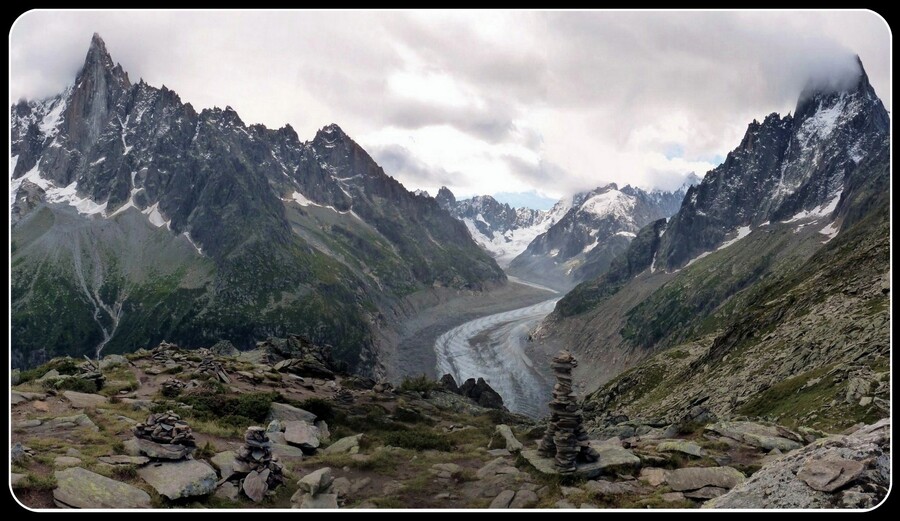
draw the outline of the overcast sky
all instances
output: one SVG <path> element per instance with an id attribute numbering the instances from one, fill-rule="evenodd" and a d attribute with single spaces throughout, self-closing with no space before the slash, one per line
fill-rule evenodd
<path id="1" fill-rule="evenodd" d="M 772 112 L 789 113 L 806 81 L 830 81 L 853 74 L 858 53 L 877 92 L 890 111 L 890 30 L 878 15 L 868 11 L 814 12 L 175 12 L 160 11 L 98 12 L 30 11 L 17 20 L 10 32 L 10 101 L 54 95 L 75 79 L 93 32 L 101 34 L 114 60 L 120 63 L 133 79 L 171 88 L 196 108 L 233 106 L 245 121 L 277 128 L 289 122 L 303 139 L 311 139 L 318 128 L 335 121 L 389 172 L 411 189 L 435 190 L 445 184 L 460 196 L 503 193 L 520 201 L 552 199 L 610 182 L 668 189 L 677 186 L 690 170 L 703 175 L 737 145 L 749 122 Z"/>

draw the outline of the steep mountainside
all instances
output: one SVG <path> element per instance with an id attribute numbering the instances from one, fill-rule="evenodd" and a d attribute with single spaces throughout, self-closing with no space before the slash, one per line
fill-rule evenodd
<path id="1" fill-rule="evenodd" d="M 435 198 L 439 205 L 465 224 L 474 240 L 494 257 L 500 266 L 505 267 L 517 256 L 539 235 L 543 233 L 561 218 L 569 208 L 565 201 L 560 201 L 549 212 L 527 208 L 512 208 L 508 204 L 499 202 L 489 195 L 479 196 L 458 201 L 449 189 L 442 187 Z"/>
<path id="2" fill-rule="evenodd" d="M 586 392 L 602 387 L 585 402 L 599 426 L 617 414 L 682 421 L 700 413 L 723 417 L 743 415 L 832 429 L 886 415 L 889 332 L 889 215 L 890 141 L 888 116 L 862 71 L 855 87 L 841 92 L 804 92 L 793 117 L 768 116 L 762 124 L 752 123 L 740 146 L 688 193 L 679 212 L 668 221 L 649 224 L 605 275 L 580 285 L 564 297 L 534 336 L 548 348 L 566 344 L 585 360 L 576 376 Z"/>
<path id="3" fill-rule="evenodd" d="M 591 191 L 577 194 L 563 206 L 565 213 L 561 218 L 531 242 L 525 251 L 510 263 L 509 273 L 531 280 L 537 281 L 556 287 L 568 288 L 580 281 L 598 276 L 607 270 L 613 258 L 625 250 L 640 228 L 657 219 L 669 217 L 677 211 L 689 187 L 699 182 L 698 176 L 690 174 L 682 187 L 674 192 L 653 191 L 649 192 L 629 186 L 619 189 L 616 184 L 610 184 Z"/>
<path id="4" fill-rule="evenodd" d="M 102 40 L 96 34 L 75 83 L 57 96 L 43 101 L 22 101 L 11 107 L 10 201 L 12 218 L 13 359 L 16 366 L 33 365 L 60 353 L 74 355 L 130 351 L 166 339 L 190 346 L 227 339 L 244 348 L 263 336 L 298 333 L 335 346 L 335 356 L 360 372 L 376 373 L 378 361 L 377 330 L 391 326 L 380 312 L 416 290 L 434 287 L 479 289 L 506 281 L 498 265 L 473 242 L 463 224 L 454 219 L 432 199 L 415 196 L 385 172 L 335 124 L 321 129 L 311 141 L 302 142 L 290 126 L 275 130 L 244 124 L 232 108 L 196 110 L 166 87 L 156 88 L 141 81 L 134 83 L 110 57 Z"/>

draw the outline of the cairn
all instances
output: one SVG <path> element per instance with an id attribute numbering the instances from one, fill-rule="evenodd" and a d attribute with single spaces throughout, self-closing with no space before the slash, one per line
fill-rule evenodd
<path id="1" fill-rule="evenodd" d="M 208 357 L 203 359 L 197 368 L 196 373 L 201 374 L 205 374 L 226 384 L 230 383 L 230 379 L 227 374 L 223 366 L 212 358 Z"/>
<path id="2" fill-rule="evenodd" d="M 175 378 L 167 378 L 161 385 L 161 391 L 164 397 L 173 398 L 179 395 L 186 389 L 187 385 L 185 382 Z"/>
<path id="3" fill-rule="evenodd" d="M 137 424 L 133 429 L 134 435 L 138 438 L 152 441 L 160 444 L 181 445 L 187 447 L 196 447 L 196 443 L 189 425 L 171 410 L 164 413 L 151 414 L 148 418 L 146 422 Z"/>
<path id="4" fill-rule="evenodd" d="M 354 396 L 352 392 L 348 389 L 344 388 L 340 388 L 334 392 L 334 400 L 339 403 L 346 404 L 350 404 L 354 403 Z"/>
<path id="5" fill-rule="evenodd" d="M 255 502 L 261 501 L 268 490 L 272 489 L 283 483 L 283 467 L 276 457 L 272 454 L 270 442 L 265 429 L 258 426 L 252 426 L 247 429 L 244 437 L 245 443 L 236 453 L 234 471 L 240 474 L 246 474 L 241 486 L 245 494 Z"/>
<path id="6" fill-rule="evenodd" d="M 583 427 L 582 413 L 577 404 L 576 397 L 572 390 L 572 370 L 578 363 L 568 351 L 561 351 L 553 360 L 552 368 L 557 380 L 553 392 L 553 400 L 549 403 L 551 414 L 550 421 L 546 432 L 539 446 L 539 452 L 542 456 L 555 458 L 557 468 L 561 474 L 575 473 L 577 461 L 596 461 L 598 454 L 589 444 L 589 438 Z"/>
<path id="7" fill-rule="evenodd" d="M 163 363 L 175 360 L 182 360 L 185 358 L 179 353 L 180 349 L 177 345 L 163 341 L 159 345 L 151 350 L 150 353 L 152 359 L 157 362 Z"/>

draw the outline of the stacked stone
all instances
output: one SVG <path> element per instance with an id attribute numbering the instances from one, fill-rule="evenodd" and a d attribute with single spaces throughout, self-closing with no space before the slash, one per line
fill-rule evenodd
<path id="1" fill-rule="evenodd" d="M 137 438 L 149 440 L 157 443 L 164 444 L 182 445 L 188 447 L 195 447 L 196 443 L 189 425 L 171 410 L 164 413 L 151 414 L 148 418 L 146 422 L 137 424 L 132 430 Z"/>
<path id="2" fill-rule="evenodd" d="M 152 360 L 164 363 L 171 360 L 182 360 L 184 357 L 179 354 L 180 349 L 177 345 L 162 341 L 159 345 L 150 351 Z"/>
<path id="3" fill-rule="evenodd" d="M 230 383 L 230 379 L 227 374 L 223 366 L 212 358 L 209 357 L 202 360 L 197 368 L 197 373 L 209 375 L 211 377 L 219 380 L 225 383 Z"/>
<path id="4" fill-rule="evenodd" d="M 583 426 L 582 412 L 578 407 L 576 397 L 572 390 L 572 369 L 578 364 L 568 351 L 562 351 L 553 359 L 552 368 L 557 380 L 553 392 L 553 400 L 549 403 L 551 414 L 550 421 L 546 432 L 539 446 L 539 453 L 546 457 L 554 457 L 560 474 L 575 473 L 577 461 L 596 461 L 597 453 L 589 446 L 589 438 Z"/>
<path id="5" fill-rule="evenodd" d="M 352 392 L 349 389 L 341 388 L 334 392 L 334 400 L 339 403 L 346 404 L 352 404 L 354 401 L 354 397 Z"/>
<path id="6" fill-rule="evenodd" d="M 163 396 L 170 397 L 174 397 L 180 394 L 187 387 L 186 383 L 178 379 L 174 378 L 168 378 L 161 384 L 161 389 Z"/>
<path id="7" fill-rule="evenodd" d="M 274 488 L 283 483 L 283 467 L 271 450 L 271 445 L 265 429 L 258 426 L 250 426 L 245 433 L 245 444 L 236 452 L 234 472 L 246 474 L 242 484 L 242 488 L 247 496 L 256 502 L 261 501 L 267 491 Z"/>

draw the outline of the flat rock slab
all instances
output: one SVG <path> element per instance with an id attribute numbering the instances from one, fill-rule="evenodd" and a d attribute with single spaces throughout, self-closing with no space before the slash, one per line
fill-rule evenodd
<path id="1" fill-rule="evenodd" d="M 646 467 L 647 468 L 642 468 L 638 479 L 645 482 L 654 487 L 662 485 L 666 480 L 667 476 L 670 471 L 662 468 Z"/>
<path id="2" fill-rule="evenodd" d="M 100 406 L 108 403 L 108 399 L 104 396 L 96 394 L 81 393 L 74 391 L 65 391 L 63 394 L 64 398 L 70 402 L 73 407 L 78 408 L 87 408 Z"/>
<path id="3" fill-rule="evenodd" d="M 298 458 L 302 459 L 304 456 L 303 450 L 284 443 L 271 443 L 270 447 L 271 451 L 281 459 L 292 458 Z"/>
<path id="4" fill-rule="evenodd" d="M 13 488 L 17 488 L 20 483 L 26 478 L 26 474 L 12 473 L 10 475 L 10 483 Z"/>
<path id="5" fill-rule="evenodd" d="M 334 480 L 331 467 L 325 467 L 307 474 L 298 481 L 298 490 L 310 494 L 314 496 L 326 491 L 331 485 Z"/>
<path id="6" fill-rule="evenodd" d="M 260 472 L 254 470 L 248 473 L 242 483 L 242 489 L 249 499 L 257 503 L 263 500 L 268 489 L 268 483 L 267 481 L 271 470 L 267 468 Z"/>
<path id="7" fill-rule="evenodd" d="M 707 486 L 697 490 L 687 492 L 683 492 L 684 497 L 694 499 L 706 500 L 715 498 L 727 493 L 728 490 L 724 488 Z"/>
<path id="8" fill-rule="evenodd" d="M 621 471 L 630 473 L 640 466 L 640 459 L 625 449 L 620 449 L 624 454 L 616 453 L 612 451 L 605 451 L 607 457 L 591 463 L 579 463 L 576 467 L 575 476 L 586 479 L 592 479 L 604 474 L 615 474 Z M 544 458 L 534 449 L 520 451 L 523 458 L 537 470 L 542 473 L 549 475 L 559 475 L 554 458 Z M 605 449 L 617 449 L 614 447 L 604 446 Z"/>
<path id="9" fill-rule="evenodd" d="M 584 489 L 593 494 L 601 496 L 612 496 L 637 492 L 638 488 L 634 481 L 618 482 L 612 482 L 605 480 L 589 480 L 584 485 Z"/>
<path id="10" fill-rule="evenodd" d="M 694 467 L 692 468 L 682 468 L 673 470 L 666 478 L 666 482 L 672 490 L 681 492 L 700 489 L 708 486 L 731 489 L 746 478 L 742 473 L 731 467 Z"/>
<path id="11" fill-rule="evenodd" d="M 703 457 L 703 449 L 695 443 L 686 441 L 665 441 L 658 444 L 656 448 L 657 452 L 676 452 L 685 454 L 696 457 Z"/>
<path id="12" fill-rule="evenodd" d="M 135 438 L 133 444 L 136 446 L 139 453 L 153 459 L 160 459 L 177 461 L 184 458 L 193 451 L 194 448 L 176 444 L 162 444 L 141 438 Z"/>
<path id="13" fill-rule="evenodd" d="M 77 466 L 82 464 L 82 460 L 76 457 L 66 456 L 59 456 L 54 459 L 54 466 L 59 467 L 72 467 Z"/>
<path id="14" fill-rule="evenodd" d="M 279 420 L 283 423 L 289 421 L 304 421 L 310 423 L 314 422 L 317 418 L 315 414 L 287 404 L 277 403 L 272 402 L 270 412 L 267 418 L 268 423 L 275 419 Z"/>
<path id="15" fill-rule="evenodd" d="M 219 452 L 210 459 L 211 463 L 219 470 L 220 478 L 222 480 L 226 480 L 235 474 L 234 467 L 235 469 L 235 452 L 231 451 Z"/>
<path id="16" fill-rule="evenodd" d="M 509 508 L 514 509 L 530 508 L 536 505 L 538 501 L 538 495 L 533 491 L 524 489 L 517 492 L 509 505 Z"/>
<path id="17" fill-rule="evenodd" d="M 144 465 L 150 462 L 149 458 L 142 456 L 118 455 L 114 455 L 99 457 L 98 461 L 111 465 L 138 465 L 136 466 Z"/>
<path id="18" fill-rule="evenodd" d="M 797 478 L 801 480 L 815 490 L 826 492 L 832 492 L 846 485 L 858 477 L 866 467 L 861 462 L 837 457 L 829 457 L 820 459 L 811 459 L 806 462 L 797 474 Z"/>
<path id="19" fill-rule="evenodd" d="M 505 490 L 499 493 L 490 504 L 488 508 L 493 509 L 504 509 L 509 508 L 510 504 L 515 496 L 516 492 L 512 490 Z"/>
<path id="20" fill-rule="evenodd" d="M 299 508 L 304 509 L 337 509 L 338 507 L 336 494 L 320 494 L 316 496 L 305 495 L 300 499 Z"/>
<path id="21" fill-rule="evenodd" d="M 54 500 L 69 507 L 76 508 L 105 508 L 122 509 L 151 508 L 151 499 L 148 493 L 133 486 L 114 480 L 79 467 L 54 472 L 57 482 L 57 487 L 53 492 Z"/>
<path id="22" fill-rule="evenodd" d="M 47 395 L 42 393 L 21 392 L 15 390 L 11 390 L 10 393 L 11 404 L 14 405 L 28 401 L 37 400 L 41 400 L 46 399 Z"/>
<path id="23" fill-rule="evenodd" d="M 707 426 L 706 429 L 721 435 L 749 445 L 763 449 L 767 451 L 777 448 L 783 452 L 794 450 L 803 446 L 802 439 L 799 435 L 779 426 L 773 426 L 745 421 L 733 421 L 731 422 L 720 422 Z"/>
<path id="24" fill-rule="evenodd" d="M 138 469 L 138 475 L 155 489 L 159 494 L 171 499 L 204 495 L 212 493 L 216 489 L 217 477 L 215 470 L 209 465 L 204 462 L 196 460 L 184 460 L 186 461 L 158 463 L 146 466 Z"/>
<path id="25" fill-rule="evenodd" d="M 284 438 L 287 443 L 307 450 L 316 450 L 320 444 L 319 438 L 320 434 L 319 429 L 313 425 L 304 421 L 285 421 L 285 427 Z"/>
<path id="26" fill-rule="evenodd" d="M 327 454 L 343 453 L 352 454 L 357 454 L 360 448 L 359 446 L 363 433 L 351 436 L 342 438 L 336 441 L 321 451 Z"/>
<path id="27" fill-rule="evenodd" d="M 496 433 L 500 435 L 504 440 L 506 449 L 511 452 L 517 452 L 522 451 L 523 445 L 520 441 L 516 439 L 509 426 L 502 424 L 496 426 Z"/>

